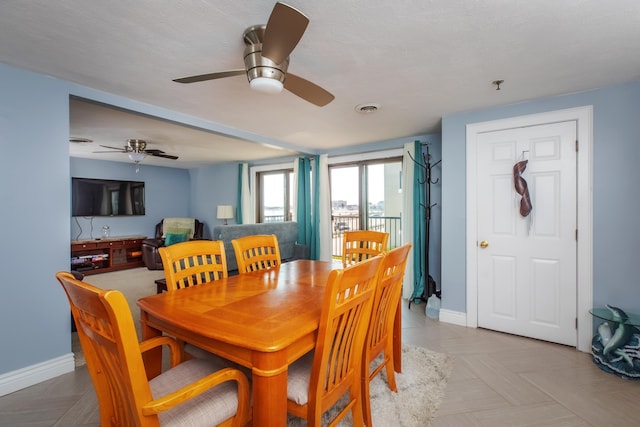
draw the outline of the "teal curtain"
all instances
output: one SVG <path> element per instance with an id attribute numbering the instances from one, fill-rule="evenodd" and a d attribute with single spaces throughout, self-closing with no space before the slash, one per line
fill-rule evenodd
<path id="1" fill-rule="evenodd" d="M 299 228 L 298 233 L 298 243 L 305 245 L 309 248 L 309 258 L 313 260 L 320 260 L 321 237 L 320 220 L 320 198 L 321 192 L 319 188 L 320 182 L 320 159 L 317 155 L 313 161 L 313 168 L 311 168 L 311 162 L 308 158 L 300 157 L 297 161 L 297 167 L 296 212 L 296 219 Z"/>
<path id="2" fill-rule="evenodd" d="M 414 286 L 411 300 L 419 300 L 422 296 L 424 291 L 427 278 L 425 277 L 426 273 L 425 257 L 426 245 L 426 183 L 424 180 L 423 167 L 416 165 L 415 169 L 413 187 L 413 215 L 414 224 L 413 246 Z M 422 162 L 422 145 L 419 141 L 415 141 L 412 156 L 415 161 L 419 163 Z"/>
<path id="3" fill-rule="evenodd" d="M 320 213 L 321 206 L 320 205 L 320 193 L 321 195 L 320 187 L 321 183 L 320 174 L 320 156 L 314 156 L 313 177 L 312 181 L 313 187 L 313 193 L 312 232 L 309 246 L 310 250 L 310 259 L 319 261 L 321 252 L 320 223 L 321 216 Z"/>
<path id="4" fill-rule="evenodd" d="M 298 243 L 309 246 L 312 238 L 312 224 L 311 205 L 310 162 L 308 158 L 300 157 L 298 159 L 297 194 L 296 198 L 297 202 L 296 207 L 296 220 L 298 224 Z"/>
<path id="5" fill-rule="evenodd" d="M 243 212 L 242 206 L 243 194 L 242 195 L 243 187 L 243 163 L 240 163 L 238 170 L 238 180 L 237 195 L 237 199 L 236 218 L 237 224 L 242 224 Z"/>

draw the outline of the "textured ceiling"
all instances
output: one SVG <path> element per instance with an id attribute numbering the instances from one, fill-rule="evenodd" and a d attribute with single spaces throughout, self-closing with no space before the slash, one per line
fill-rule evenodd
<path id="1" fill-rule="evenodd" d="M 152 147 L 180 156 L 180 160 L 144 159 L 151 164 L 186 167 L 218 162 L 278 157 L 297 151 L 320 152 L 345 146 L 439 132 L 442 115 L 586 90 L 640 79 L 640 3 L 636 0 L 603 1 L 597 0 L 539 0 L 530 2 L 507 0 L 395 0 L 335 0 L 287 2 L 309 16 L 310 24 L 291 56 L 289 71 L 318 84 L 335 95 L 334 102 L 319 108 L 286 91 L 275 96 L 252 92 L 244 75 L 186 85 L 171 82 L 176 77 L 242 68 L 243 32 L 250 25 L 265 24 L 275 3 L 262 0 L 161 2 L 150 0 L 122 1 L 78 0 L 4 0 L 0 5 L 0 62 L 50 75 L 89 87 L 212 122 L 217 132 L 207 132 L 145 117 L 124 119 L 122 110 L 113 111 L 80 101 L 71 107 L 71 136 L 92 138 L 96 144 L 123 146 L 126 138 L 148 138 Z M 74 144 L 71 154 L 126 161 L 126 155 L 92 155 L 93 148 Z M 356 104 L 380 103 L 379 111 L 368 115 L 354 111 Z M 496 91 L 491 81 L 504 78 L 502 90 Z"/>

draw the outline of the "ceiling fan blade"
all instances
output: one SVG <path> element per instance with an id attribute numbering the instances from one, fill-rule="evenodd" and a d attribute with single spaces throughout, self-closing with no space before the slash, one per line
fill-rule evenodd
<path id="1" fill-rule="evenodd" d="M 159 152 L 153 152 L 145 151 L 145 154 L 151 155 L 152 156 L 165 158 L 175 160 L 179 159 L 178 158 L 178 156 L 170 155 L 162 153 L 164 152 L 157 153 Z"/>
<path id="2" fill-rule="evenodd" d="M 181 78 L 175 79 L 172 81 L 180 83 L 191 83 L 210 80 L 228 77 L 239 75 L 246 75 L 246 69 L 239 69 L 237 70 L 231 70 L 220 72 L 199 75 Z"/>
<path id="3" fill-rule="evenodd" d="M 287 73 L 284 83 L 284 88 L 307 101 L 321 107 L 326 105 L 332 101 L 335 97 L 334 95 L 317 85 L 307 80 L 293 74 Z"/>
<path id="4" fill-rule="evenodd" d="M 281 64 L 291 53 L 298 43 L 304 33 L 309 22 L 309 19 L 299 11 L 290 6 L 278 2 L 274 7 L 266 26 L 262 48 L 262 56 L 267 58 L 277 64 Z"/>
<path id="5" fill-rule="evenodd" d="M 110 149 L 117 150 L 122 152 L 126 152 L 126 149 L 122 147 L 115 147 L 103 145 L 100 145 L 101 147 Z"/>
<path id="6" fill-rule="evenodd" d="M 120 150 L 116 151 L 94 151 L 91 153 L 126 153 L 126 151 L 124 150 Z"/>

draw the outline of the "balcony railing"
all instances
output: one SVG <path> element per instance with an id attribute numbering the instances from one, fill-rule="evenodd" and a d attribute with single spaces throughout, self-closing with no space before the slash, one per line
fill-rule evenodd
<path id="1" fill-rule="evenodd" d="M 364 229 L 360 225 L 360 221 L 359 217 L 353 216 L 342 216 L 334 215 L 331 220 L 332 230 L 332 257 L 341 257 L 344 231 Z M 393 216 L 377 216 L 368 218 L 368 225 L 365 229 L 385 232 L 389 232 L 389 248 L 394 248 L 402 245 L 401 234 L 401 218 Z M 284 221 L 284 216 L 280 215 L 274 216 L 264 216 L 264 222 L 275 222 Z"/>
<path id="2" fill-rule="evenodd" d="M 401 218 L 390 216 L 377 216 L 368 218 L 368 225 L 365 229 L 376 231 L 380 231 L 389 233 L 389 248 L 394 248 L 402 245 L 401 236 Z M 332 218 L 332 255 L 335 257 L 341 257 L 344 231 L 364 229 L 360 225 L 360 218 L 353 216 L 340 216 L 334 215 Z"/>

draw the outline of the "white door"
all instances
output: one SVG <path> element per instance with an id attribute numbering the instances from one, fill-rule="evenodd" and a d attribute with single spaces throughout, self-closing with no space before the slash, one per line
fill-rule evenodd
<path id="1" fill-rule="evenodd" d="M 478 326 L 486 328 L 573 346 L 577 343 L 576 320 L 577 289 L 576 285 L 577 251 L 576 237 L 577 219 L 576 121 L 563 122 L 482 133 L 477 138 L 477 220 Z M 513 165 L 522 160 L 529 160 L 522 175 L 527 183 L 532 205 L 531 213 L 524 218 L 520 212 L 520 196 L 514 188 Z"/>

